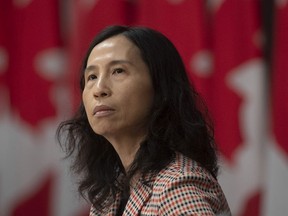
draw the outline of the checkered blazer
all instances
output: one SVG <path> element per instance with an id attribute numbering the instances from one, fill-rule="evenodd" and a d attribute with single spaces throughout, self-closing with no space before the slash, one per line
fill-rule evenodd
<path id="1" fill-rule="evenodd" d="M 198 165 L 198 163 L 179 153 L 177 153 L 175 159 L 155 176 L 151 177 L 141 178 L 132 190 L 124 211 L 122 216 L 151 215 L 149 216 L 164 215 L 166 216 L 171 215 L 197 215 L 202 216 L 223 215 L 227 216 L 231 215 L 227 202 L 220 186 L 210 173 Z M 116 214 L 120 201 L 120 194 L 118 194 L 115 201 L 105 215 L 111 216 Z M 90 216 L 104 215 L 100 213 L 92 206 L 90 212 Z"/>

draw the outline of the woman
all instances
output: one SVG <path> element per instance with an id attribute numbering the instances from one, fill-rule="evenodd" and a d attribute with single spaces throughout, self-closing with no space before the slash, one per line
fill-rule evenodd
<path id="1" fill-rule="evenodd" d="M 230 215 L 230 211 L 223 193 L 216 179 L 218 169 L 212 127 L 208 123 L 204 106 L 187 77 L 183 63 L 179 54 L 171 42 L 160 33 L 148 28 L 142 27 L 110 26 L 98 34 L 88 50 L 82 66 L 80 82 L 82 97 L 82 102 L 79 109 L 74 118 L 61 124 L 57 131 L 59 142 L 64 133 L 67 137 L 66 142 L 62 143 L 68 156 L 74 156 L 73 170 L 82 176 L 79 187 L 80 193 L 92 203 L 90 215 L 223 215 Z"/>

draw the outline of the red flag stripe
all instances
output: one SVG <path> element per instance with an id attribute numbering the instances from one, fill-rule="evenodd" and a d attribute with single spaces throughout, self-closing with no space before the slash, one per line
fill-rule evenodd
<path id="1" fill-rule="evenodd" d="M 9 68 L 8 66 L 9 75 L 7 78 L 10 94 L 10 98 L 12 109 L 28 124 L 35 127 L 45 119 L 56 116 L 56 110 L 53 104 L 51 96 L 51 90 L 53 86 L 53 81 L 49 80 L 42 76 L 41 71 L 38 71 L 35 65 L 35 60 L 38 54 L 50 48 L 60 47 L 60 33 L 59 24 L 58 5 L 57 0 L 53 0 L 51 1 L 32 1 L 28 5 L 20 6 L 11 1 L 9 7 L 9 27 L 8 32 L 10 36 L 7 42 L 9 54 Z"/>
<path id="2" fill-rule="evenodd" d="M 279 4 L 276 10 L 275 24 L 274 45 L 275 47 L 273 56 L 274 58 L 273 64 L 272 79 L 272 99 L 273 109 L 272 113 L 273 117 L 273 129 L 275 136 L 277 142 L 282 149 L 288 157 L 288 148 L 287 139 L 288 129 L 287 125 L 288 119 L 288 92 L 287 88 L 288 84 L 288 66 L 287 62 L 288 48 L 287 37 L 288 39 L 288 3 L 287 3 L 283 5 Z"/>

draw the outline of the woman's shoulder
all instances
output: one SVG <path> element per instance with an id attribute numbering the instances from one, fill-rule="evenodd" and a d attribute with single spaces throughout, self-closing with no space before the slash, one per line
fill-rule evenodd
<path id="1" fill-rule="evenodd" d="M 196 209 L 201 205 L 206 212 L 213 212 L 218 214 L 221 212 L 226 212 L 225 215 L 230 215 L 230 211 L 224 194 L 217 180 L 213 177 L 211 173 L 204 168 L 197 162 L 191 158 L 187 157 L 180 153 L 176 153 L 174 160 L 165 168 L 159 172 L 155 180 L 153 190 L 156 196 L 163 202 L 172 203 L 176 203 L 182 200 L 191 210 Z"/>
<path id="2" fill-rule="evenodd" d="M 177 152 L 175 157 L 173 161 L 165 168 L 159 172 L 155 179 L 154 184 L 154 188 L 160 194 L 164 194 L 168 191 L 181 189 L 182 191 L 185 187 L 187 190 L 195 191 L 202 196 L 206 196 L 213 197 L 225 201 L 225 196 L 220 185 L 217 180 L 209 171 L 202 167 L 199 163 L 192 159 L 182 154 Z"/>
<path id="3" fill-rule="evenodd" d="M 174 159 L 163 169 L 158 173 L 158 178 L 156 179 L 162 180 L 162 181 L 166 179 L 169 180 L 175 179 L 183 177 L 184 178 L 198 178 L 205 179 L 218 182 L 217 181 L 212 175 L 209 171 L 204 168 L 196 161 L 182 154 L 183 153 L 176 152 L 175 155 Z"/>

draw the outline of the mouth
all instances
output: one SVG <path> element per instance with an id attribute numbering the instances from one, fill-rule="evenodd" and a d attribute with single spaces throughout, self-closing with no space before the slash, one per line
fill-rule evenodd
<path id="1" fill-rule="evenodd" d="M 93 111 L 93 116 L 98 116 L 98 117 L 102 116 L 106 116 L 111 114 L 115 112 L 115 109 L 112 108 L 108 106 L 104 105 L 99 105 L 101 106 L 96 106 Z"/>

